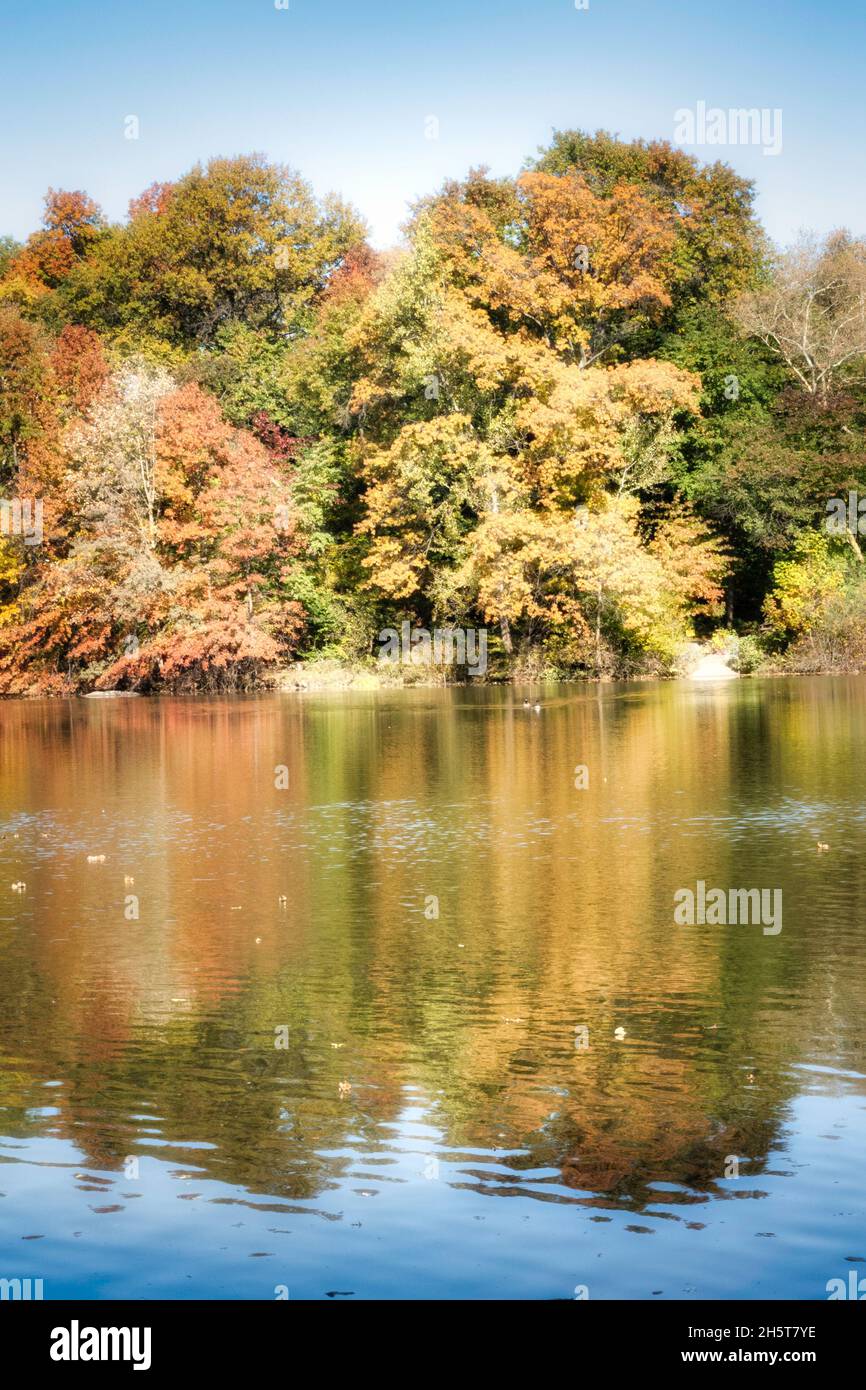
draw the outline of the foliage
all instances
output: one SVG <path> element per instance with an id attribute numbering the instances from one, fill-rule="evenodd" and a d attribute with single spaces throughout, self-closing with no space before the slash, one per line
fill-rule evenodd
<path id="1" fill-rule="evenodd" d="M 0 281 L 5 277 L 10 263 L 21 249 L 21 245 L 13 237 L 7 236 L 0 236 Z"/>
<path id="2" fill-rule="evenodd" d="M 307 184 L 292 170 L 253 156 L 213 160 L 205 167 L 197 166 L 160 196 L 138 200 L 131 222 L 100 239 L 89 256 L 74 266 L 59 291 L 61 312 L 130 346 L 141 332 L 190 349 L 215 343 L 221 327 L 242 323 L 251 329 L 275 332 L 296 331 L 306 320 L 343 254 L 361 238 L 364 229 L 350 209 L 334 198 L 318 202 Z"/>
<path id="3" fill-rule="evenodd" d="M 609 197 L 625 182 L 670 216 L 674 231 L 672 306 L 675 310 L 701 303 L 723 304 L 736 291 L 747 288 L 754 278 L 764 241 L 753 211 L 753 186 L 721 162 L 701 167 L 696 158 L 664 141 L 621 141 L 606 132 L 555 131 L 549 148 L 540 150 L 531 167 L 557 175 L 573 173 L 585 179 L 600 196 Z"/>
<path id="4" fill-rule="evenodd" d="M 824 398 L 859 365 L 861 376 L 866 347 L 866 240 L 854 238 L 838 230 L 820 242 L 805 235 L 794 246 L 775 257 L 766 282 L 745 293 L 735 305 L 735 315 L 747 333 L 759 339 L 783 361 L 804 391 Z"/>
<path id="5" fill-rule="evenodd" d="M 38 545 L 9 530 L 0 537 L 0 693 L 58 693 L 90 688 L 251 689 L 298 655 L 365 661 L 379 629 L 404 620 L 490 626 L 493 671 L 608 675 L 671 670 L 685 642 L 718 631 L 743 672 L 763 661 L 763 641 L 797 661 L 857 667 L 863 552 L 854 532 L 832 539 L 822 530 L 828 499 L 866 494 L 864 242 L 843 231 L 780 253 L 768 247 L 754 215 L 752 186 L 721 162 L 706 166 L 668 144 L 563 130 L 514 178 L 475 169 L 416 204 L 399 251 L 372 252 L 357 214 L 335 197 L 318 198 L 299 174 L 256 155 L 215 159 L 133 198 L 126 223 L 111 226 L 85 192 L 48 192 L 42 227 L 22 244 L 0 238 L 0 466 L 5 497 L 39 501 L 43 523 Z"/>
<path id="6" fill-rule="evenodd" d="M 16 300 L 26 305 L 37 305 L 69 277 L 76 265 L 84 260 L 99 240 L 104 224 L 101 209 L 84 193 L 50 189 L 46 196 L 42 230 L 31 235 L 25 244 L 12 254 L 5 256 L 0 284 L 0 299 Z"/>
<path id="7" fill-rule="evenodd" d="M 800 636 L 811 628 L 826 610 L 830 601 L 844 593 L 848 566 L 839 544 L 820 532 L 805 532 L 796 542 L 790 556 L 777 562 L 773 575 L 773 588 L 765 603 L 765 615 L 769 632 L 777 641 Z"/>
<path id="8" fill-rule="evenodd" d="M 20 446 L 28 439 L 39 433 L 42 423 L 42 409 L 47 390 L 48 365 L 45 340 L 37 328 L 21 316 L 17 309 L 11 306 L 0 306 L 0 469 L 5 476 L 18 467 Z"/>
<path id="9" fill-rule="evenodd" d="M 832 595 L 811 624 L 791 646 L 785 657 L 785 665 L 788 670 L 804 673 L 843 672 L 866 672 L 866 585 L 862 581 L 849 586 L 845 592 Z"/>

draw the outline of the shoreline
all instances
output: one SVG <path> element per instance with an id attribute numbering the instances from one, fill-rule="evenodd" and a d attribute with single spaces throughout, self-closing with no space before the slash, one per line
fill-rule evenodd
<path id="1" fill-rule="evenodd" d="M 246 697 L 273 694 L 294 695 L 332 693 L 379 693 L 418 689 L 516 688 L 537 690 L 560 685 L 595 686 L 619 684 L 683 684 L 693 688 L 720 687 L 739 680 L 772 679 L 786 680 L 819 677 L 866 677 L 866 671 L 821 670 L 805 672 L 771 668 L 743 673 L 731 672 L 728 678 L 696 677 L 686 673 L 603 676 L 510 676 L 449 680 L 425 678 L 401 678 L 392 673 L 385 679 L 369 669 L 343 665 L 324 671 L 317 669 L 318 663 L 311 663 L 309 671 L 299 671 L 295 668 L 276 673 L 273 679 L 248 688 L 213 690 L 156 690 L 147 692 L 124 690 L 83 690 L 62 692 L 6 695 L 0 696 L 0 704 L 42 700 L 59 701 L 75 699 L 102 700 L 206 698 Z"/>

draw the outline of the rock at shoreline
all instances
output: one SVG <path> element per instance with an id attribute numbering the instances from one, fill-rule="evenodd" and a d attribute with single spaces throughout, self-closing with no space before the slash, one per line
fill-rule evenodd
<path id="1" fill-rule="evenodd" d="M 701 658 L 688 673 L 688 679 L 695 681 L 713 681 L 733 679 L 739 679 L 738 673 L 729 667 L 726 656 L 716 653 L 709 653 Z"/>
<path id="2" fill-rule="evenodd" d="M 133 691 L 109 690 L 111 691 L 95 691 L 86 693 L 82 698 L 95 699 L 134 698 L 140 698 L 139 692 Z"/>

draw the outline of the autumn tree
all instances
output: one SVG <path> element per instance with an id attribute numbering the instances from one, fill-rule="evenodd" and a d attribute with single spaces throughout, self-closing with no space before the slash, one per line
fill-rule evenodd
<path id="1" fill-rule="evenodd" d="M 56 398 L 68 416 L 85 416 L 105 385 L 110 371 L 101 341 L 96 333 L 79 325 L 65 325 L 52 347 L 50 359 Z"/>
<path id="2" fill-rule="evenodd" d="M 349 345 L 358 345 L 362 369 L 350 402 L 360 425 L 357 451 L 366 488 L 359 534 L 368 538 L 367 581 L 392 599 L 431 604 L 434 615 L 447 618 L 474 605 L 499 625 L 505 653 L 513 652 L 516 638 L 572 633 L 572 659 L 599 666 L 607 638 L 623 647 L 647 631 L 637 620 L 639 584 L 616 578 L 616 533 L 643 570 L 661 583 L 662 567 L 643 546 L 635 522 L 621 523 L 625 501 L 611 511 L 604 501 L 612 492 L 623 498 L 667 480 L 677 418 L 696 409 L 698 379 L 671 364 L 649 360 L 603 366 L 587 355 L 595 323 L 618 307 L 647 313 L 655 295 L 663 301 L 663 283 L 623 275 L 608 207 L 601 213 L 608 254 L 597 265 L 597 284 L 581 300 L 567 253 L 598 209 L 584 187 L 555 188 L 552 176 L 528 176 L 530 188 L 508 188 L 477 173 L 420 211 L 413 228 L 413 250 L 368 300 Z M 575 531 L 575 510 L 586 507 L 595 549 Z M 681 617 L 686 608 L 677 597 L 671 606 Z M 525 213 L 526 222 L 518 235 L 514 220 Z M 620 601 L 607 602 L 619 582 Z"/>
<path id="3" fill-rule="evenodd" d="M 673 320 L 689 306 L 724 303 L 735 293 L 749 287 L 758 271 L 765 240 L 754 213 L 754 186 L 721 161 L 703 166 L 696 158 L 664 141 L 623 141 L 605 131 L 587 132 L 569 130 L 554 132 L 549 146 L 540 149 L 529 167 L 548 174 L 580 176 L 600 198 L 613 198 L 617 187 L 625 184 L 638 191 L 665 215 L 674 234 L 670 288 Z"/>
<path id="4" fill-rule="evenodd" d="M 591 506 L 579 507 L 572 515 L 518 508 L 487 515 L 465 548 L 457 579 L 474 592 L 486 620 L 517 627 L 544 641 L 550 655 L 564 665 L 604 675 L 647 656 L 666 666 L 687 636 L 692 615 L 702 605 L 718 601 L 725 562 L 712 535 L 688 517 L 672 516 L 650 546 L 644 543 L 638 524 L 639 507 L 633 499 L 602 496 Z"/>
<path id="5" fill-rule="evenodd" d="M 70 435 L 67 446 L 70 459 L 70 493 L 76 510 L 89 525 L 97 525 L 106 532 L 128 536 L 143 550 L 156 550 L 157 527 L 161 506 L 157 473 L 157 436 L 159 403 L 175 386 L 168 372 L 130 362 L 108 385 L 89 418 Z"/>
<path id="6" fill-rule="evenodd" d="M 526 172 L 509 189 L 480 171 L 473 171 L 464 184 L 449 183 L 439 197 L 427 201 L 418 212 L 426 217 L 450 278 L 474 306 L 485 307 L 496 325 L 509 331 L 522 327 L 570 360 L 587 367 L 616 343 L 658 319 L 671 302 L 669 291 L 674 234 L 670 216 L 628 183 L 616 184 L 609 197 L 598 196 L 581 176 Z M 502 219 L 502 200 L 508 192 L 512 198 L 508 222 Z"/>
<path id="7" fill-rule="evenodd" d="M 843 546 L 818 530 L 800 535 L 788 554 L 777 562 L 774 572 L 774 586 L 765 603 L 765 615 L 771 635 L 779 641 L 803 635 L 822 618 L 830 603 L 844 592 L 849 564 Z"/>
<path id="8" fill-rule="evenodd" d="M 164 370 L 133 361 L 105 383 L 98 396 L 62 436 L 67 468 L 63 483 L 69 534 L 62 563 L 40 562 L 21 593 L 14 618 L 3 634 L 8 649 L 0 661 L 0 688 L 53 690 L 90 684 L 188 688 L 232 688 L 254 680 L 293 648 L 303 628 L 303 609 L 284 591 L 284 572 L 303 545 L 289 483 L 258 440 L 226 423 L 215 400 L 190 383 L 180 389 Z"/>
<path id="9" fill-rule="evenodd" d="M 154 182 L 139 195 L 131 200 L 128 205 L 128 218 L 130 222 L 135 221 L 138 217 L 149 214 L 160 214 L 166 211 L 175 186 L 172 182 Z"/>
<path id="10" fill-rule="evenodd" d="M 363 657 L 381 624 L 405 614 L 425 623 L 493 625 L 492 659 L 506 670 L 623 674 L 670 670 L 680 643 L 724 620 L 760 629 L 761 640 L 815 659 L 859 661 L 856 628 L 866 607 L 861 544 L 853 533 L 822 541 L 826 500 L 866 491 L 866 249 L 846 232 L 772 254 L 754 217 L 752 186 L 722 163 L 705 164 L 666 143 L 563 130 L 514 178 L 475 168 L 417 203 L 402 248 L 374 253 L 355 212 L 335 198 L 319 199 L 297 173 L 256 156 L 212 160 L 172 182 L 155 182 L 130 202 L 127 223 L 110 227 L 83 192 L 49 192 L 42 228 L 22 244 L 0 239 L 0 466 L 5 491 L 45 504 L 41 544 L 0 536 L 0 694 L 107 688 L 210 690 L 250 688 L 299 651 Z"/>
<path id="11" fill-rule="evenodd" d="M 26 304 L 37 303 L 66 279 L 77 264 L 84 259 L 97 243 L 105 224 L 101 210 L 85 192 L 49 189 L 46 196 L 42 230 L 33 234 L 17 252 L 7 259 L 0 283 L 0 298 L 19 300 Z"/>
<path id="12" fill-rule="evenodd" d="M 835 232 L 822 241 L 804 236 L 792 247 L 776 256 L 770 264 L 768 282 L 742 296 L 735 307 L 736 317 L 745 332 L 758 339 L 779 356 L 801 387 L 809 394 L 823 398 L 857 367 L 862 379 L 866 348 L 866 240 L 852 238 L 847 232 Z"/>
<path id="13" fill-rule="evenodd" d="M 356 215 L 335 197 L 317 200 L 309 186 L 296 172 L 255 155 L 214 161 L 194 168 L 169 188 L 152 189 L 134 204 L 132 220 L 123 228 L 115 228 L 67 278 L 60 295 L 63 313 L 132 345 L 136 332 L 188 349 L 198 345 L 213 345 L 221 328 L 233 323 L 277 333 L 299 330 L 345 252 L 362 238 L 363 230 Z"/>

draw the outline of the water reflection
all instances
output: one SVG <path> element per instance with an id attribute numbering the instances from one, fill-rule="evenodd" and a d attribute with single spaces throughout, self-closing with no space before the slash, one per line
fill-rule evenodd
<path id="1" fill-rule="evenodd" d="M 824 678 L 786 682 L 555 688 L 536 716 L 512 690 L 430 691 L 248 699 L 5 704 L 0 709 L 0 1251 L 10 1273 L 45 1277 L 48 1295 L 271 1297 L 279 1281 L 302 1294 L 565 1297 L 588 1281 L 592 1296 L 815 1296 L 866 1252 L 861 1174 L 864 1131 L 863 781 L 866 682 Z M 697 882 L 784 890 L 784 930 L 775 938 L 754 927 L 673 926 L 673 892 Z M 577 765 L 589 768 L 589 788 L 575 787 Z"/>

